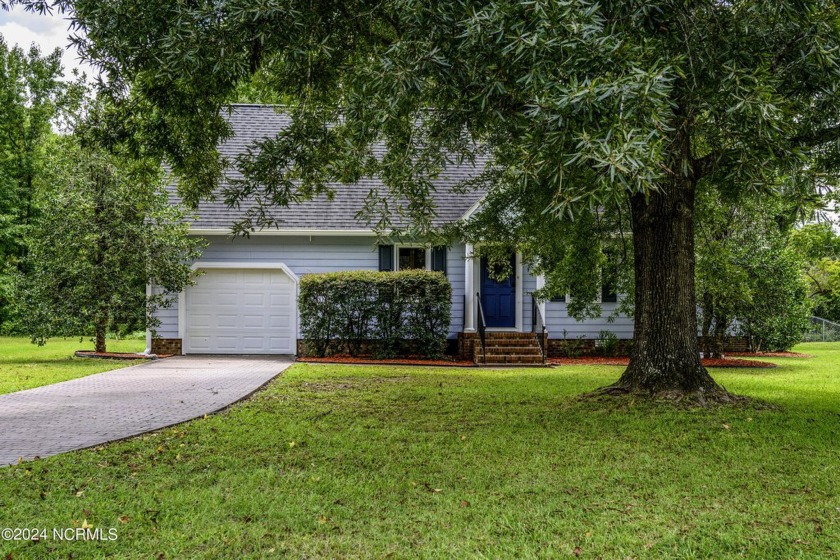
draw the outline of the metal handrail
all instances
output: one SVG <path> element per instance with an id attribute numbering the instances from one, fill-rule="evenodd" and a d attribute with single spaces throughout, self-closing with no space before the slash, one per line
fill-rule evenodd
<path id="1" fill-rule="evenodd" d="M 532 332 L 537 333 L 536 327 L 539 323 L 541 329 L 537 339 L 540 350 L 542 356 L 543 362 L 546 360 L 545 336 L 546 330 L 545 322 L 536 299 L 532 295 Z"/>
<path id="2" fill-rule="evenodd" d="M 482 305 L 481 303 L 480 292 L 476 292 L 477 309 L 478 311 L 477 316 L 478 322 L 477 329 L 482 347 L 482 359 L 484 364 L 486 364 L 486 324 Z"/>

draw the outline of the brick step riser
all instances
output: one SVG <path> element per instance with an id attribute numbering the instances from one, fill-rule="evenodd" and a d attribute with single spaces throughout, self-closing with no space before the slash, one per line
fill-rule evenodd
<path id="1" fill-rule="evenodd" d="M 516 354 L 500 355 L 493 355 L 487 354 L 487 362 L 498 362 L 523 361 L 542 363 L 542 356 L 538 354 L 536 355 L 531 354 L 527 355 Z M 474 360 L 478 363 L 483 362 L 483 355 L 478 351 L 474 356 Z"/>
<path id="2" fill-rule="evenodd" d="M 488 341 L 496 341 L 519 340 L 529 340 L 533 341 L 536 340 L 536 336 L 531 334 L 518 334 L 514 336 L 506 336 L 502 337 L 496 336 L 491 335 L 488 333 L 485 338 Z"/>
<path id="3" fill-rule="evenodd" d="M 495 346 L 503 347 L 518 346 L 539 347 L 537 341 L 533 339 L 525 339 L 521 340 L 509 340 L 495 341 L 489 340 L 485 343 L 488 347 Z M 481 346 L 480 342 L 476 345 Z"/>
<path id="4" fill-rule="evenodd" d="M 537 353 L 516 353 L 496 354 L 492 354 L 488 352 L 487 356 L 489 360 L 491 356 L 495 358 L 515 357 L 532 358 L 542 358 L 541 354 Z M 484 354 L 479 350 L 475 352 L 475 355 L 480 357 Z"/>
<path id="5" fill-rule="evenodd" d="M 540 348 L 536 343 L 530 344 L 524 341 L 518 342 L 513 342 L 509 344 L 497 344 L 494 342 L 487 342 L 487 348 Z M 481 346 L 481 344 L 476 344 L 476 346 Z"/>
<path id="6" fill-rule="evenodd" d="M 491 366 L 524 365 L 541 366 L 545 364 L 540 360 L 533 360 L 531 361 L 513 361 L 505 362 L 493 361 L 489 361 L 486 363 L 481 362 L 477 362 L 478 365 L 483 366 Z"/>
<path id="7" fill-rule="evenodd" d="M 487 355 L 513 354 L 520 355 L 541 355 L 540 351 L 538 347 L 509 347 L 505 348 L 499 347 L 488 347 L 486 350 Z"/>

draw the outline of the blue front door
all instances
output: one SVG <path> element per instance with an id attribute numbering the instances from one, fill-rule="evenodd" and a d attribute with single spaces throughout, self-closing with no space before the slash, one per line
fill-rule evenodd
<path id="1" fill-rule="evenodd" d="M 481 302 L 487 327 L 516 327 L 516 303 L 515 272 L 502 281 L 497 281 L 490 277 L 486 258 L 481 258 Z M 510 271 L 515 271 L 515 255 L 511 255 Z"/>

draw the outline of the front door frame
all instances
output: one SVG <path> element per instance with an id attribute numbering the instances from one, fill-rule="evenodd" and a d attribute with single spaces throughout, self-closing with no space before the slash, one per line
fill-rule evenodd
<path id="1" fill-rule="evenodd" d="M 515 294 L 516 302 L 514 327 L 487 327 L 486 331 L 497 332 L 523 332 L 523 276 L 523 263 L 521 253 L 517 252 L 515 256 Z M 467 257 L 466 267 L 469 269 L 469 273 L 465 275 L 466 293 L 470 300 L 474 301 L 476 294 L 480 292 L 481 276 L 480 259 L 473 256 L 473 245 L 467 245 L 466 251 Z M 464 329 L 465 332 L 474 332 L 478 324 L 477 317 L 478 309 L 474 304 L 468 305 L 467 310 L 470 314 Z M 469 319 L 472 319 L 472 325 L 470 325 Z"/>
<path id="2" fill-rule="evenodd" d="M 516 267 L 516 261 L 515 254 L 511 253 L 506 260 L 511 266 L 509 275 L 504 281 L 498 281 L 491 277 L 491 268 L 487 258 L 480 258 L 480 267 L 479 292 L 487 328 L 516 328 L 516 304 L 517 300 L 516 291 L 517 284 L 515 271 Z"/>

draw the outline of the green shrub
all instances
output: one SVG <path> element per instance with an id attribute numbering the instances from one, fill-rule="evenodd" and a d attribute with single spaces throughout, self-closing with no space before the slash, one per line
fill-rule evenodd
<path id="1" fill-rule="evenodd" d="M 802 341 L 810 325 L 811 302 L 808 296 L 808 287 L 801 276 L 801 263 L 798 256 L 790 251 L 783 250 L 761 256 L 754 270 L 750 270 L 750 281 L 753 286 L 754 294 L 749 306 L 736 316 L 738 334 L 749 337 L 752 351 L 787 351 L 795 344 Z"/>
<path id="2" fill-rule="evenodd" d="M 616 355 L 619 348 L 619 340 L 617 335 L 611 331 L 605 330 L 601 330 L 596 341 L 596 347 L 601 355 L 605 357 L 613 357 Z"/>
<path id="3" fill-rule="evenodd" d="M 442 356 L 449 328 L 451 305 L 451 287 L 445 276 L 438 272 L 411 270 L 394 272 L 356 271 L 306 275 L 301 279 L 299 301 L 302 334 L 309 351 L 320 357 L 335 352 L 345 351 L 354 356 L 359 354 L 366 342 L 372 343 L 374 355 L 378 357 L 391 357 L 408 353 L 415 353 L 431 357 Z"/>
<path id="4" fill-rule="evenodd" d="M 577 338 L 571 339 L 567 338 L 567 332 L 564 328 L 563 333 L 563 337 L 562 350 L 566 357 L 574 359 L 582 356 L 585 348 L 585 337 L 582 335 Z"/>

